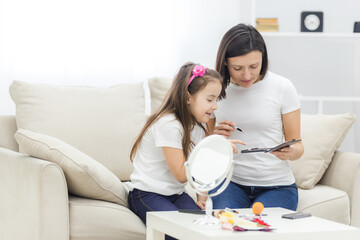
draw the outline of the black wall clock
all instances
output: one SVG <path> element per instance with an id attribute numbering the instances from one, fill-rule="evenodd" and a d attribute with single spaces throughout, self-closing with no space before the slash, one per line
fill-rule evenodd
<path id="1" fill-rule="evenodd" d="M 301 13 L 301 32 L 322 32 L 323 30 L 323 12 L 317 12 L 305 11 Z"/>

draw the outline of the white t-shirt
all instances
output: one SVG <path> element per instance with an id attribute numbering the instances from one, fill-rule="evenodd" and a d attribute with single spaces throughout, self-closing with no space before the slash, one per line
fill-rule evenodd
<path id="1" fill-rule="evenodd" d="M 294 111 L 300 108 L 297 92 L 290 80 L 270 72 L 268 72 L 265 78 L 248 88 L 244 88 L 234 84 L 230 83 L 226 90 L 226 98 L 218 103 L 218 109 L 215 113 L 216 121 L 219 122 L 226 120 L 232 121 L 245 132 L 234 131 L 231 138 L 245 141 L 247 146 L 238 145 L 239 154 L 234 154 L 235 166 L 232 181 L 247 186 L 264 186 L 287 185 L 293 184 L 295 180 L 289 165 L 288 161 L 284 161 L 269 153 L 252 153 L 240 154 L 241 149 L 271 147 L 273 147 L 283 142 L 283 132 L 281 115 Z"/>
<path id="2" fill-rule="evenodd" d="M 183 127 L 173 114 L 170 114 L 162 117 L 152 125 L 144 135 L 139 146 L 133 161 L 134 170 L 130 177 L 131 181 L 127 184 L 131 190 L 135 188 L 145 191 L 152 192 L 167 196 L 175 194 L 180 194 L 184 192 L 186 183 L 181 183 L 173 176 L 165 159 L 163 152 L 162 147 L 170 147 L 180 149 L 182 149 L 182 145 Z M 195 126 L 191 134 L 194 144 L 197 144 L 205 135 L 204 131 L 199 126 Z"/>

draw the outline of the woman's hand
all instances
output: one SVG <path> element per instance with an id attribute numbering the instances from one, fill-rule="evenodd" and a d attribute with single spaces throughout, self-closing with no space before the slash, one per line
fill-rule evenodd
<path id="1" fill-rule="evenodd" d="M 297 143 L 287 147 L 283 148 L 277 151 L 272 152 L 270 153 L 274 155 L 277 157 L 282 160 L 290 160 L 297 159 L 296 156 L 297 156 L 299 151 L 303 151 L 303 147 L 301 143 Z"/>
<path id="2" fill-rule="evenodd" d="M 246 143 L 238 139 L 228 139 L 231 144 L 233 149 L 233 153 L 238 153 L 238 152 L 237 148 L 235 144 L 239 144 L 246 145 Z"/>
<path id="3" fill-rule="evenodd" d="M 232 132 L 236 130 L 235 129 L 233 126 L 235 126 L 235 123 L 228 120 L 225 120 L 225 121 L 218 123 L 214 128 L 213 134 L 216 134 L 221 135 L 227 138 L 231 136 Z"/>
<path id="4" fill-rule="evenodd" d="M 197 194 L 197 200 L 196 204 L 200 209 L 204 210 L 206 205 L 207 196 L 202 196 L 204 195 Z"/>
<path id="5" fill-rule="evenodd" d="M 290 147 L 286 147 L 281 149 L 277 151 L 272 152 L 270 153 L 274 155 L 278 158 L 282 160 L 289 160 L 291 155 L 292 150 L 291 147 L 293 146 L 288 146 Z"/>

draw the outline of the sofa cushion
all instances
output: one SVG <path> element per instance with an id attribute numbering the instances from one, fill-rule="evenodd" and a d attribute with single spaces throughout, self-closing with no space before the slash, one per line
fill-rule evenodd
<path id="1" fill-rule="evenodd" d="M 314 188 L 306 190 L 302 189 L 299 189 L 299 203 L 297 211 L 311 212 L 315 216 L 327 219 L 333 221 L 345 224 L 350 224 L 350 201 L 347 193 L 341 190 L 330 187 L 325 185 L 317 184 Z"/>
<path id="2" fill-rule="evenodd" d="M 155 112 L 160 106 L 170 88 L 172 83 L 171 79 L 167 78 L 163 78 L 157 77 L 156 78 L 152 78 L 148 80 L 149 85 L 151 101 L 151 113 Z"/>
<path id="3" fill-rule="evenodd" d="M 114 202 L 127 207 L 127 192 L 120 180 L 109 170 L 101 164 L 75 148 L 56 138 L 41 134 L 32 132 L 27 130 L 19 129 L 15 134 L 15 138 L 25 153 L 31 156 L 53 162 L 61 167 L 64 172 L 69 192 L 80 196 Z"/>
<path id="4" fill-rule="evenodd" d="M 298 160 L 294 161 L 290 161 L 291 167 L 295 177 L 296 183 L 300 188 L 307 189 L 313 188 L 318 182 L 324 174 L 332 159 L 336 150 L 338 149 L 355 120 L 356 119 L 354 114 L 324 115 L 310 115 L 302 114 L 301 119 L 301 135 L 304 147 L 304 155 Z"/>
<path id="5" fill-rule="evenodd" d="M 111 239 L 134 240 L 146 240 L 146 228 L 144 223 L 129 209 L 113 203 L 96 200 L 82 198 L 69 195 L 70 217 L 70 223 L 71 221 L 70 233 L 71 239 Z"/>
<path id="6" fill-rule="evenodd" d="M 132 171 L 132 165 L 129 157 L 130 149 L 135 138 L 139 133 L 146 120 L 144 91 L 142 83 L 130 84 L 123 84 L 108 88 L 90 87 L 68 87 L 43 84 L 32 84 L 20 81 L 14 81 L 10 87 L 10 93 L 12 98 L 16 105 L 16 120 L 18 128 L 20 128 L 55 137 L 73 146 L 98 161 L 113 172 L 114 174 L 122 180 L 129 180 L 129 176 Z"/>

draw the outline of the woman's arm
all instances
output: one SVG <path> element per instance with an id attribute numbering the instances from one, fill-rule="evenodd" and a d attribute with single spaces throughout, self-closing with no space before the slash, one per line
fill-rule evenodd
<path id="1" fill-rule="evenodd" d="M 207 127 L 207 128 L 209 135 L 212 134 L 213 134 L 216 122 L 216 119 L 214 118 L 210 118 L 208 122 L 206 123 Z"/>
<path id="2" fill-rule="evenodd" d="M 235 128 L 231 126 L 235 126 L 235 123 L 232 122 L 228 120 L 221 122 L 216 125 L 216 119 L 214 118 L 215 119 L 210 119 L 207 124 L 207 129 L 208 127 L 209 134 L 216 134 L 221 135 L 228 138 L 229 137 L 230 137 L 232 132 L 235 131 Z"/>
<path id="3" fill-rule="evenodd" d="M 286 114 L 282 114 L 282 118 L 283 126 L 285 141 L 290 141 L 294 139 L 301 139 L 300 132 L 300 109 Z M 301 141 L 297 143 L 290 146 L 291 147 L 284 148 L 278 151 L 272 153 L 280 159 L 285 160 L 295 160 L 299 159 L 302 155 L 304 151 L 303 145 Z"/>
<path id="4" fill-rule="evenodd" d="M 185 163 L 185 157 L 182 149 L 173 148 L 171 147 L 162 147 L 165 158 L 170 170 L 174 176 L 180 183 L 184 183 L 187 182 L 184 163 Z"/>
<path id="5" fill-rule="evenodd" d="M 212 119 L 210 119 L 207 124 L 207 128 L 209 132 L 209 134 L 216 134 L 221 135 L 227 138 L 231 136 L 231 132 L 236 130 L 231 126 L 235 126 L 236 125 L 232 122 L 228 120 L 226 120 L 220 123 L 215 127 L 216 123 L 216 119 L 214 118 Z M 246 145 L 246 143 L 238 139 L 231 139 L 229 140 L 232 146 L 234 154 L 235 153 L 239 153 L 235 144 L 239 144 Z"/>

